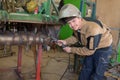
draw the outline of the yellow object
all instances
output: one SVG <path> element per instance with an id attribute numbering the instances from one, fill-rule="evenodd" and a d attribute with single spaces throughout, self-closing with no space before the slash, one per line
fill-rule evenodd
<path id="1" fill-rule="evenodd" d="M 32 0 L 26 4 L 26 8 L 28 12 L 34 12 L 34 11 L 38 5 L 36 1 L 34 0 Z"/>

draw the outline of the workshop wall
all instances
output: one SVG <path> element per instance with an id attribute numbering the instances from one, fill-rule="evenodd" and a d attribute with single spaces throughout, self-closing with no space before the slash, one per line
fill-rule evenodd
<path id="1" fill-rule="evenodd" d="M 120 3 L 120 0 L 97 0 L 97 10 L 96 14 L 100 20 L 101 19 L 106 25 L 116 28 L 120 28 L 120 5 L 119 7 Z M 118 34 L 119 31 L 113 30 L 112 31 L 114 39 L 114 42 L 112 42 L 116 45 L 117 44 Z"/>

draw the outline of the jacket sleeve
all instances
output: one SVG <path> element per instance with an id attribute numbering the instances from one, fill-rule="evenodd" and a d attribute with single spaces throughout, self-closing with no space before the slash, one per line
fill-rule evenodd
<path id="1" fill-rule="evenodd" d="M 82 47 L 72 47 L 71 50 L 72 52 L 80 55 L 92 55 L 94 53 L 98 46 L 100 42 L 102 34 L 101 36 L 101 34 L 97 34 L 99 35 L 89 36 L 87 39 L 87 45 L 86 46 L 81 48 Z"/>
<path id="2" fill-rule="evenodd" d="M 67 44 L 67 45 L 71 45 L 76 43 L 77 41 L 78 43 L 78 39 L 76 37 L 72 36 L 66 39 L 65 40 Z"/>
<path id="3" fill-rule="evenodd" d="M 87 56 L 91 55 L 95 52 L 95 48 L 94 50 L 89 50 L 88 48 L 84 47 L 79 47 L 81 48 L 77 47 L 71 47 L 71 52 L 82 56 Z"/>
<path id="4" fill-rule="evenodd" d="M 71 52 L 74 53 L 78 54 L 79 55 L 86 56 L 84 55 L 88 56 L 94 54 L 94 53 L 98 47 L 99 44 L 101 39 L 102 34 L 99 28 L 100 27 L 94 27 L 92 30 L 92 28 L 87 31 L 86 33 L 87 37 L 86 38 L 87 42 L 85 46 L 83 47 L 71 47 Z"/>

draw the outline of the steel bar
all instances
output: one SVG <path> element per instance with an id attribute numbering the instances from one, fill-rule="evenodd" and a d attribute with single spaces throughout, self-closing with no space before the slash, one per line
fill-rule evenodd
<path id="1" fill-rule="evenodd" d="M 36 62 L 37 60 L 36 65 L 36 80 L 41 80 L 40 74 L 41 72 L 41 67 L 40 63 L 41 65 L 42 52 L 42 45 L 40 43 L 37 56 Z"/>
<path id="2" fill-rule="evenodd" d="M 17 65 L 17 69 L 15 69 L 15 71 L 19 79 L 19 80 L 23 80 L 22 73 L 21 75 L 22 62 L 22 46 L 18 46 L 18 56 L 17 60 L 18 58 Z"/>
<path id="3" fill-rule="evenodd" d="M 17 70 L 20 74 L 21 73 L 21 69 L 22 61 L 22 47 L 20 46 L 18 46 L 18 59 L 17 66 Z"/>
<path id="4" fill-rule="evenodd" d="M 18 45 L 27 44 L 28 45 L 33 44 L 37 44 L 42 43 L 44 36 L 40 36 L 39 32 L 38 34 L 28 33 L 13 33 L 7 32 L 9 33 L 2 32 L 4 33 L 0 33 L 0 45 Z"/>

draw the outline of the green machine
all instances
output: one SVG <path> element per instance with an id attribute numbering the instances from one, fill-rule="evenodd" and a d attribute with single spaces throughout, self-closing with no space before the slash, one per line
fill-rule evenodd
<path id="1" fill-rule="evenodd" d="M 16 3 L 13 2 L 15 0 L 11 0 L 13 1 L 11 2 L 8 1 L 10 0 L 5 0 L 1 2 L 0 3 L 1 3 L 0 6 L 0 21 L 8 21 L 12 22 L 16 21 L 21 22 L 25 22 L 32 23 L 30 22 L 37 23 L 44 23 L 48 24 L 46 23 L 51 24 L 59 24 L 58 21 L 58 11 L 53 0 L 48 0 L 39 5 L 36 5 L 37 11 L 37 13 L 35 13 L 35 8 L 34 11 L 32 12 L 27 11 L 27 5 L 23 4 L 19 4 L 22 3 L 27 3 L 25 4 L 29 3 L 26 1 L 33 1 L 31 0 L 24 0 L 24 2 L 21 2 L 21 0 L 16 0 Z M 51 6 L 53 7 L 54 11 L 54 16 L 53 13 L 51 11 Z M 35 5 L 31 5 L 35 3 L 32 2 L 28 5 L 34 6 Z M 14 11 L 14 7 L 15 7 L 19 8 L 17 10 L 15 9 Z M 9 5 L 9 9 L 8 7 Z"/>

